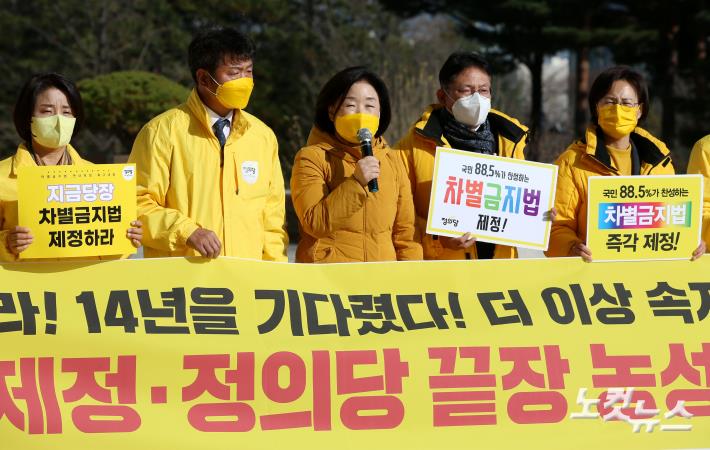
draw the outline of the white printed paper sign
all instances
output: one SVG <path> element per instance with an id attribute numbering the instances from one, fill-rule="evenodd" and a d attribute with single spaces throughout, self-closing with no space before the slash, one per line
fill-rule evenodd
<path id="1" fill-rule="evenodd" d="M 557 166 L 553 165 L 438 147 L 436 156 L 426 233 L 430 234 L 457 237 L 469 232 L 481 241 L 541 250 L 547 250 L 551 225 L 548 211 L 553 207 L 557 176 Z"/>

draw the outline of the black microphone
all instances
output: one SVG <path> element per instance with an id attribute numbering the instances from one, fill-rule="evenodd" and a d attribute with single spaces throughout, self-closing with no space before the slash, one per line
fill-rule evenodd
<path id="1" fill-rule="evenodd" d="M 368 128 L 362 128 L 357 131 L 357 136 L 360 141 L 361 151 L 364 157 L 373 156 L 372 145 L 372 134 Z M 377 178 L 368 181 L 368 190 L 374 193 L 378 192 L 379 188 Z"/>

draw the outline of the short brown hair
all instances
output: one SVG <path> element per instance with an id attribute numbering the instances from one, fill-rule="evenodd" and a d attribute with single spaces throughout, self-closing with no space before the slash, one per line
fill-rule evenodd
<path id="1" fill-rule="evenodd" d="M 480 55 L 474 52 L 462 51 L 458 51 L 451 54 L 447 59 L 441 68 L 439 74 L 439 81 L 442 89 L 447 89 L 448 87 L 460 73 L 469 68 L 474 67 L 482 71 L 491 79 L 491 67 L 487 60 Z"/>
<path id="2" fill-rule="evenodd" d="M 637 71 L 628 66 L 616 66 L 605 70 L 596 77 L 591 87 L 589 95 L 589 106 L 592 123 L 598 124 L 597 103 L 607 95 L 613 83 L 618 80 L 623 80 L 629 83 L 633 87 L 637 94 L 639 105 L 641 108 L 641 115 L 640 120 L 644 120 L 648 113 L 648 106 L 649 97 L 647 85 L 643 76 Z"/>
<path id="3" fill-rule="evenodd" d="M 254 60 L 255 46 L 250 37 L 235 28 L 229 27 L 216 27 L 202 30 L 195 36 L 189 45 L 188 52 L 188 62 L 193 80 L 197 83 L 197 70 L 202 69 L 206 70 L 214 77 L 216 70 L 225 58 L 233 57 L 240 61 Z"/>

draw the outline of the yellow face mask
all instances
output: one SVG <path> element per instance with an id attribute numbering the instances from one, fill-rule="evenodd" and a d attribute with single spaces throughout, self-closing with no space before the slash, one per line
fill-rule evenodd
<path id="1" fill-rule="evenodd" d="M 76 122 L 76 118 L 72 117 L 67 117 L 63 115 L 54 115 L 43 117 L 32 117 L 31 122 L 31 130 L 33 139 L 39 144 L 44 147 L 54 149 L 64 147 L 70 142 Z"/>
<path id="2" fill-rule="evenodd" d="M 362 113 L 355 113 L 342 116 L 337 116 L 334 123 L 337 134 L 343 139 L 350 143 L 359 144 L 360 142 L 357 136 L 358 129 L 368 128 L 374 137 L 379 127 L 379 117 L 370 114 Z"/>
<path id="3" fill-rule="evenodd" d="M 220 85 L 210 74 L 210 76 L 218 85 L 216 92 L 213 93 L 217 99 L 225 108 L 232 109 L 244 109 L 247 105 L 254 86 L 253 78 L 249 77 L 243 77 L 231 80 Z"/>
<path id="4" fill-rule="evenodd" d="M 598 108 L 598 122 L 605 134 L 615 139 L 619 139 L 630 134 L 637 127 L 639 106 L 626 106 L 615 104 L 613 105 L 606 105 Z"/>

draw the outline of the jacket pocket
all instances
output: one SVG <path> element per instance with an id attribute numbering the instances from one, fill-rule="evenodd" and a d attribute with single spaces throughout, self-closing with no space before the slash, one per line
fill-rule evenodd
<path id="1" fill-rule="evenodd" d="M 269 192 L 270 174 L 263 163 L 263 161 L 253 160 L 241 160 L 235 156 L 234 158 L 235 166 L 235 183 L 237 187 L 237 195 L 244 199 L 252 199 L 263 198 L 267 196 Z"/>
<path id="2" fill-rule="evenodd" d="M 328 263 L 339 262 L 338 260 L 337 251 L 333 244 L 328 242 L 324 242 L 319 239 L 316 243 L 313 248 L 313 263 Z"/>

